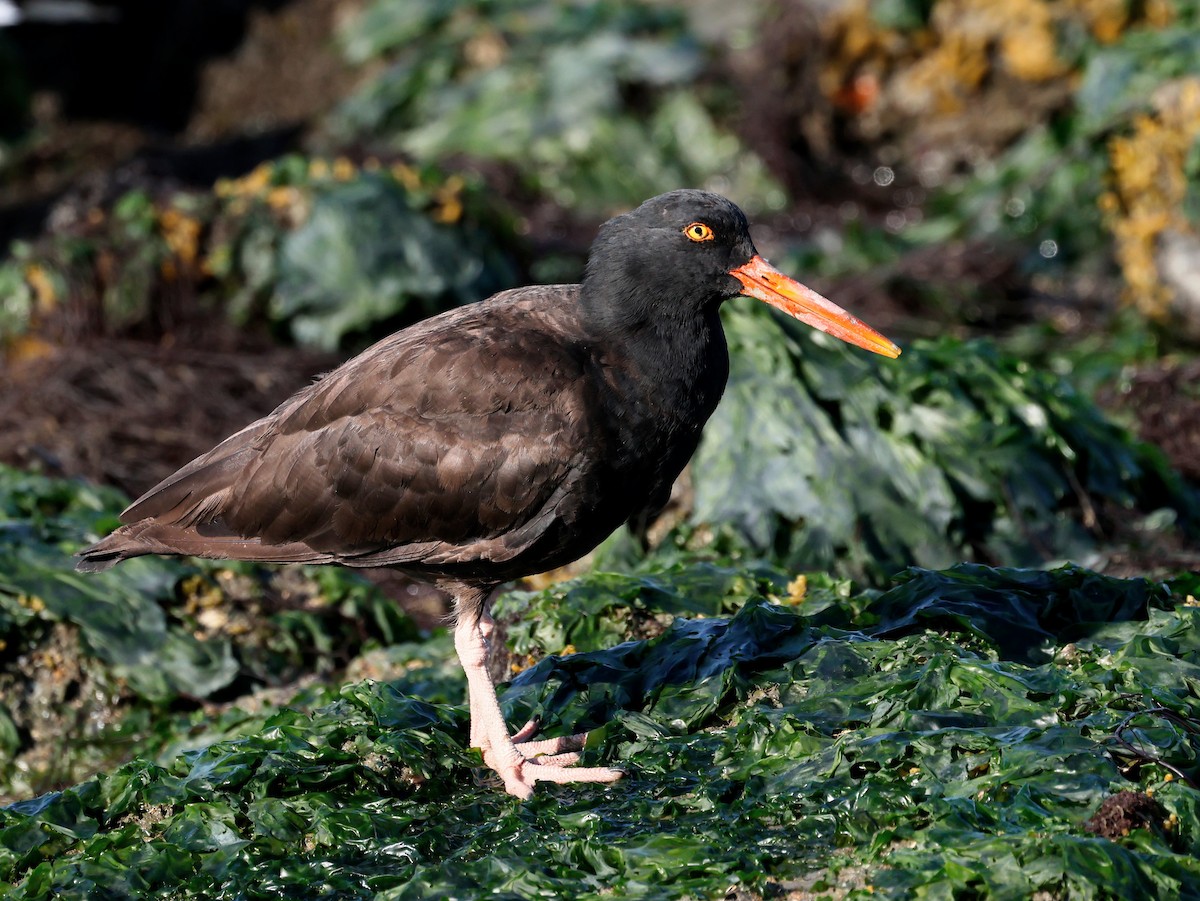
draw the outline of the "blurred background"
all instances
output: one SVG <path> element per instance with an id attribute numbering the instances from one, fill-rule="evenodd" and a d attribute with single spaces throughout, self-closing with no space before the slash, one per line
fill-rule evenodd
<path id="1" fill-rule="evenodd" d="M 135 494 L 344 356 L 407 321 L 521 282 L 575 280 L 597 222 L 663 190 L 692 185 L 724 192 L 751 213 L 763 253 L 896 338 L 988 335 L 1038 367 L 1057 367 L 1194 476 L 1199 470 L 1195 349 L 1200 336 L 1200 29 L 1190 0 L 887 0 L 730 3 L 389 0 L 130 0 L 106 3 L 33 1 L 7 4 L 11 26 L 0 30 L 0 327 L 0 461 L 116 485 Z"/>
<path id="2" fill-rule="evenodd" d="M 752 559 L 881 585 L 905 566 L 945 567 L 961 560 L 1036 567 L 1072 560 L 1109 574 L 1156 576 L 1200 568 L 1196 521 L 1200 442 L 1200 4 L 1191 0 L 787 0 L 741 4 L 708 0 L 95 0 L 32 0 L 0 4 L 0 454 L 4 516 L 31 525 L 0 540 L 0 689 L 18 685 L 64 621 L 82 622 L 89 653 L 121 666 L 121 688 L 162 703 L 287 682 L 318 659 L 327 674 L 369 643 L 394 640 L 401 627 L 327 574 L 320 583 L 155 562 L 157 576 L 114 574 L 104 595 L 153 617 L 196 658 L 167 675 L 133 651 L 137 619 L 88 624 L 99 590 L 67 575 L 71 550 L 112 525 L 122 504 L 368 343 L 419 318 L 517 284 L 577 280 L 598 223 L 660 192 L 687 185 L 722 192 L 746 209 L 765 256 L 905 346 L 898 362 L 877 362 L 744 302 L 725 305 L 734 365 L 729 392 L 668 512 L 642 536 L 616 536 L 599 558 L 612 567 Z M 440 600 L 383 574 L 384 587 L 425 628 L 438 624 Z M 28 748 L 38 702 L 25 697 L 9 731 L 0 704 L 0 748 Z M 341 599 L 289 633 L 279 618 L 321 595 Z M 62 705 L 70 669 L 41 683 L 47 709 Z"/>

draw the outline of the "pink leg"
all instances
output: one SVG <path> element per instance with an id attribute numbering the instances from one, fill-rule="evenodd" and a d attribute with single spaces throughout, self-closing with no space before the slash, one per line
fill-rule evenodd
<path id="1" fill-rule="evenodd" d="M 496 697 L 495 688 L 487 669 L 488 640 L 495 626 L 486 610 L 477 622 L 466 616 L 460 618 L 454 633 L 456 649 L 468 681 L 471 745 L 481 749 L 486 764 L 500 775 L 509 793 L 523 799 L 531 797 L 536 781 L 558 782 L 612 782 L 622 777 L 622 771 L 610 768 L 568 768 L 578 761 L 585 737 L 581 735 L 540 741 L 528 741 L 537 731 L 537 723 L 533 720 L 511 737 Z"/>

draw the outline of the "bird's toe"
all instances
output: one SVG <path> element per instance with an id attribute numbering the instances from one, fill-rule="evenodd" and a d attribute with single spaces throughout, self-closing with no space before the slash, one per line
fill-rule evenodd
<path id="1" fill-rule="evenodd" d="M 523 728 L 513 738 L 514 744 L 523 756 L 528 759 L 544 755 L 553 755 L 581 751 L 585 746 L 588 733 L 580 733 L 573 735 L 535 741 L 522 740 L 518 737 L 524 732 Z"/>
<path id="2" fill-rule="evenodd" d="M 580 768 L 575 766 L 581 758 L 577 751 L 556 751 L 552 754 L 541 751 L 535 755 L 530 754 L 529 744 L 551 747 L 580 737 L 571 736 L 564 739 L 557 739 L 534 743 L 527 742 L 517 747 L 517 754 L 512 757 L 485 752 L 485 763 L 501 777 L 508 793 L 523 800 L 532 797 L 536 782 L 569 783 L 607 783 L 616 781 L 625 775 L 622 770 L 603 767 Z"/>
<path id="3" fill-rule="evenodd" d="M 569 783 L 611 783 L 623 778 L 625 774 L 622 770 L 604 767 L 582 768 L 526 763 L 522 768 L 524 778 L 532 782 L 542 781 L 562 784 Z"/>
<path id="4" fill-rule="evenodd" d="M 541 766 L 554 767 L 570 767 L 575 765 L 581 758 L 581 754 L 572 752 L 550 755 L 541 755 L 527 759 L 529 763 Z"/>
<path id="5" fill-rule="evenodd" d="M 536 716 L 528 720 L 512 737 L 513 744 L 520 745 L 526 743 L 537 734 L 541 726 L 541 718 Z"/>

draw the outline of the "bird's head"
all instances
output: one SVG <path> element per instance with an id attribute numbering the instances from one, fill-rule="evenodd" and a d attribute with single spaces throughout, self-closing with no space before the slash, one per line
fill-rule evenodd
<path id="1" fill-rule="evenodd" d="M 677 190 L 652 198 L 634 210 L 605 222 L 592 246 L 584 280 L 585 302 L 615 317 L 667 319 L 718 307 L 724 300 L 740 295 L 755 297 L 822 331 L 862 348 L 893 358 L 899 355 L 900 348 L 849 313 L 771 266 L 755 249 L 744 213 L 725 197 L 697 190 Z"/>

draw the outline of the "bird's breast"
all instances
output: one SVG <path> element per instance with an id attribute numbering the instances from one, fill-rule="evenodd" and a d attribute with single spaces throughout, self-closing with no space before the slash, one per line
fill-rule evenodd
<path id="1" fill-rule="evenodd" d="M 610 466 L 626 493 L 657 494 L 669 488 L 695 451 L 704 426 L 720 401 L 730 368 L 723 334 L 718 329 L 715 334 L 705 333 L 681 345 L 686 353 L 673 346 L 659 345 L 649 351 L 622 354 L 615 359 L 600 358 L 593 377 L 600 383 L 597 392 L 603 410 L 599 416 L 606 422 L 611 449 L 608 456 Z"/>

